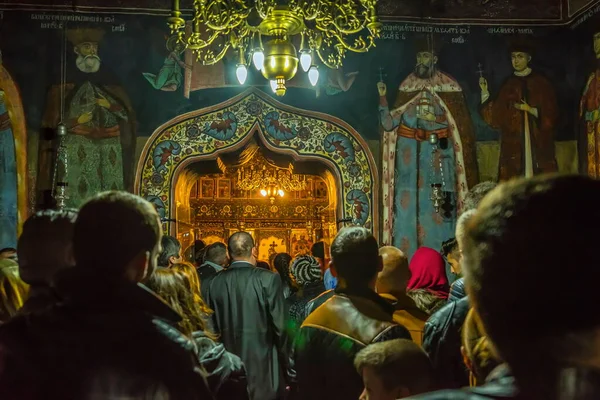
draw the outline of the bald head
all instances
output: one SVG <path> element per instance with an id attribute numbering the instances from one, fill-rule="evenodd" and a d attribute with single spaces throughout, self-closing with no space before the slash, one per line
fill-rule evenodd
<path id="1" fill-rule="evenodd" d="M 383 261 L 383 269 L 378 275 L 376 285 L 377 293 L 386 293 L 394 295 L 400 295 L 405 293 L 408 280 L 409 280 L 411 275 L 410 273 L 408 259 L 404 253 L 398 248 L 390 246 L 385 246 L 379 249 L 379 253 Z"/>
<path id="2" fill-rule="evenodd" d="M 230 257 L 232 261 L 248 261 L 253 258 L 254 240 L 250 234 L 246 232 L 236 232 L 229 238 L 228 245 L 228 249 Z"/>

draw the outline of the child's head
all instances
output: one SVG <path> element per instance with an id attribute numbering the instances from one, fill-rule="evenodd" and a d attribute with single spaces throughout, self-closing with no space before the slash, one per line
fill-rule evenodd
<path id="1" fill-rule="evenodd" d="M 408 340 L 398 339 L 369 345 L 357 354 L 354 361 L 355 367 L 363 380 L 364 388 L 359 400 L 394 400 L 427 392 L 433 389 L 433 371 L 429 358 L 418 345 Z"/>

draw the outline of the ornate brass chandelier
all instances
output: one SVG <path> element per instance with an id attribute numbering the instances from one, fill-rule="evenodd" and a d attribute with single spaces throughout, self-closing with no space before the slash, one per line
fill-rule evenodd
<path id="1" fill-rule="evenodd" d="M 167 21 L 172 33 L 177 35 L 179 40 L 195 53 L 198 61 L 208 66 L 221 61 L 231 47 L 238 52 L 239 60 L 236 70 L 237 79 L 243 86 L 247 77 L 250 58 L 254 65 L 270 83 L 272 89 L 279 97 L 286 93 L 286 83 L 296 75 L 298 64 L 306 72 L 312 85 L 316 86 L 320 75 L 315 57 L 328 68 L 336 69 L 340 67 L 347 52 L 366 52 L 375 45 L 374 40 L 379 37 L 382 25 L 378 19 L 376 10 L 377 0 L 193 0 L 193 14 L 190 33 L 185 32 L 186 21 L 182 17 L 179 0 L 173 0 L 173 11 Z M 299 36 L 300 44 L 299 55 L 292 38 Z M 360 34 L 366 27 L 368 34 L 365 39 Z M 263 36 L 270 38 L 263 45 Z"/>

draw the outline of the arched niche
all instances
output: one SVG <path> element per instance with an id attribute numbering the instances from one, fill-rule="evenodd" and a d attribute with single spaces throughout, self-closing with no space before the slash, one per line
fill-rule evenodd
<path id="1" fill-rule="evenodd" d="M 178 116 L 157 128 L 144 146 L 136 171 L 135 192 L 154 204 L 163 219 L 170 222 L 164 225 L 165 233 L 174 232 L 176 202 L 176 183 L 179 175 L 190 163 L 215 159 L 218 155 L 243 148 L 256 134 L 269 150 L 286 154 L 299 161 L 313 161 L 325 164 L 335 177 L 338 202 L 337 212 L 339 219 L 351 219 L 354 224 L 365 226 L 378 236 L 378 194 L 379 182 L 376 165 L 367 145 L 358 132 L 345 122 L 326 114 L 299 109 L 282 104 L 254 87 L 223 103 Z"/>

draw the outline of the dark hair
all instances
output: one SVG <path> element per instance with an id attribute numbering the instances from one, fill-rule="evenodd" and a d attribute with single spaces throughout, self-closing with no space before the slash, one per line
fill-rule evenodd
<path id="1" fill-rule="evenodd" d="M 232 259 L 237 258 L 248 258 L 252 256 L 252 250 L 254 247 L 254 241 L 252 237 L 249 233 L 242 231 L 237 232 L 230 236 L 228 243 L 228 250 L 230 255 Z"/>
<path id="2" fill-rule="evenodd" d="M 193 250 L 193 259 L 194 263 L 198 266 L 202 265 L 204 263 L 206 247 L 206 243 L 202 240 L 196 240 L 194 241 Z"/>
<path id="3" fill-rule="evenodd" d="M 485 196 L 490 192 L 497 186 L 496 182 L 486 181 L 478 184 L 474 186 L 469 190 L 464 199 L 462 208 L 461 213 L 474 209 L 476 209 Z"/>
<path id="4" fill-rule="evenodd" d="M 179 254 L 181 249 L 181 245 L 179 241 L 175 237 L 164 235 L 161 239 L 161 244 L 162 250 L 158 258 L 158 266 L 163 267 L 168 267 L 170 264 L 169 258 L 173 257 L 177 257 Z"/>
<path id="5" fill-rule="evenodd" d="M 515 374 L 526 378 L 533 365 L 549 365 L 548 359 L 541 362 L 542 357 L 557 357 L 555 346 L 535 350 L 543 337 L 563 338 L 573 332 L 597 329 L 600 325 L 600 318 L 583 305 L 595 304 L 597 300 L 597 284 L 600 279 L 600 269 L 596 268 L 598 257 L 597 229 L 600 224 L 600 209 L 597 202 L 600 197 L 600 181 L 576 175 L 551 175 L 511 181 L 501 185 L 486 197 L 467 226 L 463 254 L 466 283 L 486 330 L 503 359 L 509 363 Z M 556 310 L 548 306 L 548 290 L 561 290 L 561 308 L 569 311 L 569 317 L 556 321 Z M 552 245 L 561 247 L 553 252 Z"/>
<path id="6" fill-rule="evenodd" d="M 456 250 L 458 249 L 458 244 L 456 238 L 452 238 L 447 240 L 442 243 L 441 251 L 440 252 L 443 257 L 446 257 L 451 254 Z"/>
<path id="7" fill-rule="evenodd" d="M 161 229 L 157 213 L 152 204 L 140 197 L 123 191 L 111 191 L 101 193 L 93 197 L 84 204 L 80 210 L 74 228 L 73 243 L 74 255 L 78 266 L 91 267 L 113 272 L 119 275 L 123 273 L 126 266 L 138 255 L 142 252 L 152 252 L 158 245 L 160 239 Z"/>
<path id="8" fill-rule="evenodd" d="M 72 249 L 74 228 L 78 213 L 76 209 L 66 209 L 62 210 L 45 210 L 37 212 L 26 220 L 23 226 L 22 233 L 18 240 L 19 269 L 21 277 L 24 281 L 30 284 L 49 284 L 54 274 L 61 269 L 72 266 L 73 261 Z"/>
<path id="9" fill-rule="evenodd" d="M 201 251 L 206 247 L 206 243 L 202 240 L 195 240 L 194 243 L 194 253 L 196 254 Z"/>
<path id="10" fill-rule="evenodd" d="M 325 259 L 325 249 L 324 242 L 321 241 L 316 243 L 311 247 L 311 255 L 314 257 L 318 258 Z"/>
<path id="11" fill-rule="evenodd" d="M 288 285 L 288 287 L 292 287 L 292 281 L 290 275 L 290 269 L 289 269 L 292 258 L 288 253 L 279 253 L 274 256 L 273 265 L 274 269 L 277 271 L 281 278 L 283 283 Z"/>
<path id="12" fill-rule="evenodd" d="M 263 261 L 257 261 L 256 267 L 263 269 L 268 270 L 270 271 L 271 269 L 268 263 L 269 262 Z"/>
<path id="13" fill-rule="evenodd" d="M 204 253 L 204 261 L 209 261 L 218 265 L 222 266 L 226 263 L 227 257 L 227 249 L 225 244 L 220 242 L 215 242 L 205 248 Z"/>
<path id="14" fill-rule="evenodd" d="M 8 247 L 0 249 L 0 253 L 9 252 L 17 252 L 17 249 L 11 247 Z"/>
<path id="15" fill-rule="evenodd" d="M 349 285 L 365 286 L 376 276 L 379 259 L 379 252 L 377 240 L 366 228 L 356 227 L 346 227 L 341 229 L 331 244 L 331 254 L 332 262 L 336 270 L 339 277 L 345 279 Z"/>
<path id="16" fill-rule="evenodd" d="M 400 387 L 407 388 L 411 396 L 429 392 L 434 388 L 434 381 L 433 368 L 427 354 L 416 344 L 409 340 L 403 339 L 395 339 L 377 343 L 371 344 L 358 352 L 354 361 L 355 368 L 361 375 L 364 368 L 370 368 L 381 381 L 385 389 L 390 391 Z"/>

